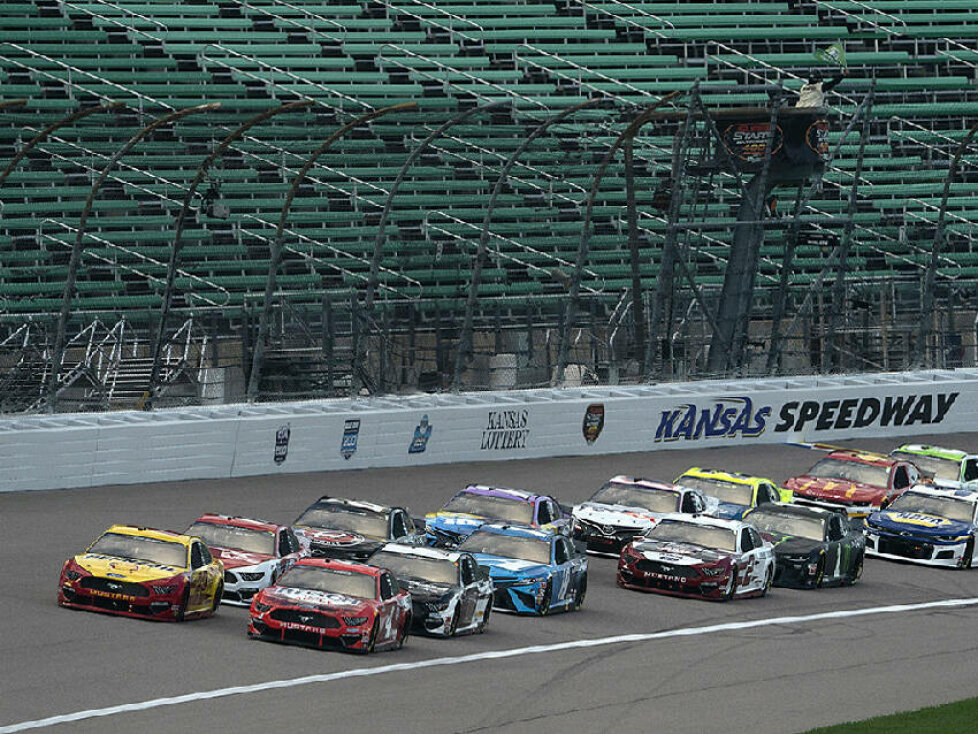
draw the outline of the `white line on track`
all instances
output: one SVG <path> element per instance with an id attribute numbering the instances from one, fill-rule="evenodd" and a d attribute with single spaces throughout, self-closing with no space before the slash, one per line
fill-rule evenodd
<path id="1" fill-rule="evenodd" d="M 839 610 L 814 614 L 724 623 L 706 626 L 668 630 L 654 633 L 631 634 L 477 653 L 463 656 L 434 658 L 420 661 L 349 670 L 205 691 L 53 716 L 41 719 L 0 726 L 0 734 L 5 734 L 108 716 L 237 695 L 255 693 L 352 678 L 365 677 L 487 660 L 508 658 L 625 643 L 638 643 L 669 638 L 688 637 L 777 625 L 784 625 L 876 615 L 912 612 L 923 610 L 978 606 L 978 598 L 961 598 L 921 603 L 896 605 L 850 610 Z"/>

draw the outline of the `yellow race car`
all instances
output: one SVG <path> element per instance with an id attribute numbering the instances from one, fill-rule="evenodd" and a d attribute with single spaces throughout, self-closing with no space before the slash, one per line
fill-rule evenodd
<path id="1" fill-rule="evenodd" d="M 83 553 L 66 560 L 61 571 L 58 598 L 59 606 L 105 612 L 126 616 L 174 621 L 210 616 L 218 609 L 223 592 L 224 565 L 212 557 L 205 544 L 199 538 L 141 527 L 114 525 L 106 531 Z"/>
<path id="2" fill-rule="evenodd" d="M 675 479 L 675 483 L 682 486 L 698 489 L 707 495 L 715 497 L 719 500 L 719 506 L 712 514 L 725 519 L 741 519 L 748 510 L 766 502 L 791 502 L 793 492 L 781 488 L 771 479 L 732 472 L 692 467 Z"/>

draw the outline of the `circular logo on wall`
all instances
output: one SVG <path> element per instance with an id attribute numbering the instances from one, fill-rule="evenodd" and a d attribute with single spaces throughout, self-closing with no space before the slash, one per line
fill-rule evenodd
<path id="1" fill-rule="evenodd" d="M 732 123 L 724 129 L 722 136 L 724 146 L 731 155 L 741 160 L 754 163 L 763 161 L 766 146 L 769 135 L 770 122 L 742 122 Z M 783 147 L 784 137 L 781 126 L 776 126 L 771 143 L 771 156 L 775 155 Z"/>
<path id="2" fill-rule="evenodd" d="M 807 128 L 805 136 L 806 143 L 811 150 L 824 159 L 829 154 L 828 129 L 828 122 L 824 119 L 818 119 Z"/>
<path id="3" fill-rule="evenodd" d="M 584 438 L 589 445 L 593 444 L 597 440 L 600 435 L 604 425 L 605 409 L 603 404 L 590 404 L 586 409 L 582 425 L 582 430 Z"/>

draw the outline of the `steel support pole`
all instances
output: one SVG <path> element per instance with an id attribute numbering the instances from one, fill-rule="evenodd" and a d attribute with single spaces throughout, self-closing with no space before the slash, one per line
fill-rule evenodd
<path id="1" fill-rule="evenodd" d="M 432 132 L 422 143 L 413 150 L 399 171 L 385 201 L 379 224 L 372 254 L 365 298 L 365 312 L 371 313 L 379 278 L 379 267 L 386 238 L 386 226 L 393 207 L 393 201 L 408 171 L 422 154 L 449 129 L 478 113 L 496 110 L 513 106 L 512 100 L 500 100 L 469 109 L 464 112 L 449 119 Z"/>
<path id="2" fill-rule="evenodd" d="M 57 327 L 56 337 L 52 357 L 52 364 L 47 387 L 47 406 L 49 412 L 55 412 L 58 398 L 58 379 L 64 355 L 66 328 L 76 283 L 77 274 L 84 246 L 84 238 L 87 219 L 99 189 L 115 166 L 139 141 L 157 129 L 190 115 L 220 108 L 221 103 L 208 103 L 171 112 L 142 128 L 123 145 L 103 168 L 92 187 L 81 211 L 76 238 L 70 256 Z"/>
<path id="3" fill-rule="evenodd" d="M 411 102 L 386 107 L 371 111 L 345 124 L 328 137 L 310 156 L 295 177 L 284 202 L 274 241 L 271 247 L 269 266 L 259 323 L 259 328 L 252 356 L 252 364 L 247 393 L 248 400 L 253 401 L 257 396 L 265 345 L 268 335 L 273 295 L 282 253 L 285 226 L 290 209 L 299 187 L 316 161 L 333 143 L 355 127 L 381 116 L 394 112 L 417 108 L 417 103 Z"/>
<path id="4" fill-rule="evenodd" d="M 309 107 L 313 102 L 305 100 L 286 104 L 262 112 L 252 117 L 226 136 L 202 162 L 198 167 L 196 174 L 186 194 L 176 222 L 174 238 L 170 251 L 158 326 L 153 344 L 153 362 L 149 386 L 149 394 L 144 404 L 144 409 L 150 410 L 160 375 L 162 353 L 166 327 L 172 303 L 176 276 L 179 266 L 183 242 L 182 237 L 186 220 L 190 210 L 195 193 L 215 160 L 222 156 L 232 143 L 239 139 L 249 130 L 259 124 L 280 114 Z"/>
<path id="5" fill-rule="evenodd" d="M 602 160 L 596 173 L 587 199 L 584 219 L 575 264 L 575 268 L 571 280 L 566 310 L 560 330 L 560 340 L 558 348 L 558 358 L 553 381 L 553 385 L 560 385 L 563 381 L 568 358 L 570 336 L 575 318 L 578 305 L 582 272 L 588 255 L 590 240 L 590 226 L 594 202 L 604 173 L 618 149 L 626 138 L 635 136 L 642 126 L 650 120 L 657 109 L 682 93 L 674 90 L 638 114 L 620 134 Z"/>
<path id="6" fill-rule="evenodd" d="M 496 200 L 505 183 L 512 168 L 531 143 L 553 125 L 565 119 L 579 110 L 594 106 L 603 101 L 603 98 L 594 98 L 572 106 L 549 118 L 536 127 L 507 160 L 498 176 L 490 196 L 482 223 L 479 242 L 473 265 L 462 326 L 460 332 L 456 356 L 453 380 L 453 389 L 460 389 L 461 375 L 472 347 L 472 334 L 475 308 L 478 297 L 478 290 L 481 283 L 481 274 L 486 256 L 490 234 L 489 227 Z"/>
<path id="7" fill-rule="evenodd" d="M 930 258 L 925 276 L 919 328 L 919 341 L 916 364 L 919 367 L 925 357 L 932 354 L 928 344 L 932 335 L 932 322 L 934 306 L 934 297 L 939 259 L 943 246 L 947 208 L 951 190 L 951 186 L 961 159 L 978 131 L 978 121 L 971 127 L 957 149 L 945 180 Z M 931 356 L 924 364 L 932 365 L 934 361 Z"/>
<path id="8" fill-rule="evenodd" d="M 634 137 L 627 137 L 624 143 L 623 149 L 625 172 L 627 219 L 629 251 L 631 272 L 632 308 L 635 338 L 634 353 L 638 359 L 643 359 L 646 352 L 646 313 L 643 307 L 640 262 L 638 223 L 634 172 Z"/>

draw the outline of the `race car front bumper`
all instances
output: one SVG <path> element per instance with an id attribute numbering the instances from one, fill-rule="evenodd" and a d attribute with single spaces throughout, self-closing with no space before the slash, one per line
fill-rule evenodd
<path id="1" fill-rule="evenodd" d="M 273 569 L 268 569 L 261 571 L 246 567 L 241 567 L 224 571 L 224 591 L 222 603 L 238 606 L 249 606 L 254 596 L 263 589 L 268 587 L 272 582 Z"/>
<path id="2" fill-rule="evenodd" d="M 292 607 L 272 607 L 249 618 L 248 637 L 276 642 L 316 648 L 360 651 L 366 649 L 369 643 L 373 621 L 373 617 L 348 618 L 322 611 L 314 611 Z"/>
<path id="3" fill-rule="evenodd" d="M 618 564 L 617 583 L 621 587 L 639 591 L 654 592 L 676 596 L 720 600 L 726 599 L 726 592 L 731 583 L 729 569 L 714 575 L 703 574 L 691 567 L 680 567 L 666 573 L 655 562 L 644 559 L 630 562 L 623 558 Z"/>
<path id="4" fill-rule="evenodd" d="M 181 613 L 185 585 L 168 580 L 155 583 L 125 582 L 98 576 L 85 576 L 71 580 L 63 574 L 58 595 L 58 604 L 64 607 L 83 610 L 109 613 L 122 616 L 167 621 L 176 621 Z"/>
<path id="5" fill-rule="evenodd" d="M 968 541 L 941 542 L 935 539 L 908 535 L 899 535 L 876 528 L 868 528 L 866 534 L 866 555 L 895 560 L 907 561 L 923 565 L 958 568 L 965 565 Z"/>
<path id="6" fill-rule="evenodd" d="M 494 591 L 492 603 L 493 609 L 512 613 L 532 615 L 540 615 L 544 613 L 544 608 L 547 584 L 547 579 L 506 579 L 497 577 L 492 579 Z"/>
<path id="7" fill-rule="evenodd" d="M 793 503 L 806 506 L 824 509 L 845 514 L 849 519 L 858 518 L 864 518 L 880 509 L 880 504 L 865 503 L 855 504 L 821 498 L 811 498 L 800 494 L 796 491 L 794 495 Z"/>
<path id="8" fill-rule="evenodd" d="M 774 586 L 790 588 L 802 588 L 806 589 L 815 588 L 817 582 L 818 566 L 818 561 L 806 556 L 802 558 L 795 558 L 779 554 L 776 559 Z"/>
<path id="9" fill-rule="evenodd" d="M 587 551 L 592 553 L 617 557 L 625 546 L 633 540 L 636 535 L 640 535 L 643 531 L 639 529 L 625 529 L 610 527 L 606 528 L 609 532 L 605 532 L 605 528 L 599 529 L 589 524 L 580 523 L 575 525 L 572 536 L 574 540 L 585 544 Z"/>

